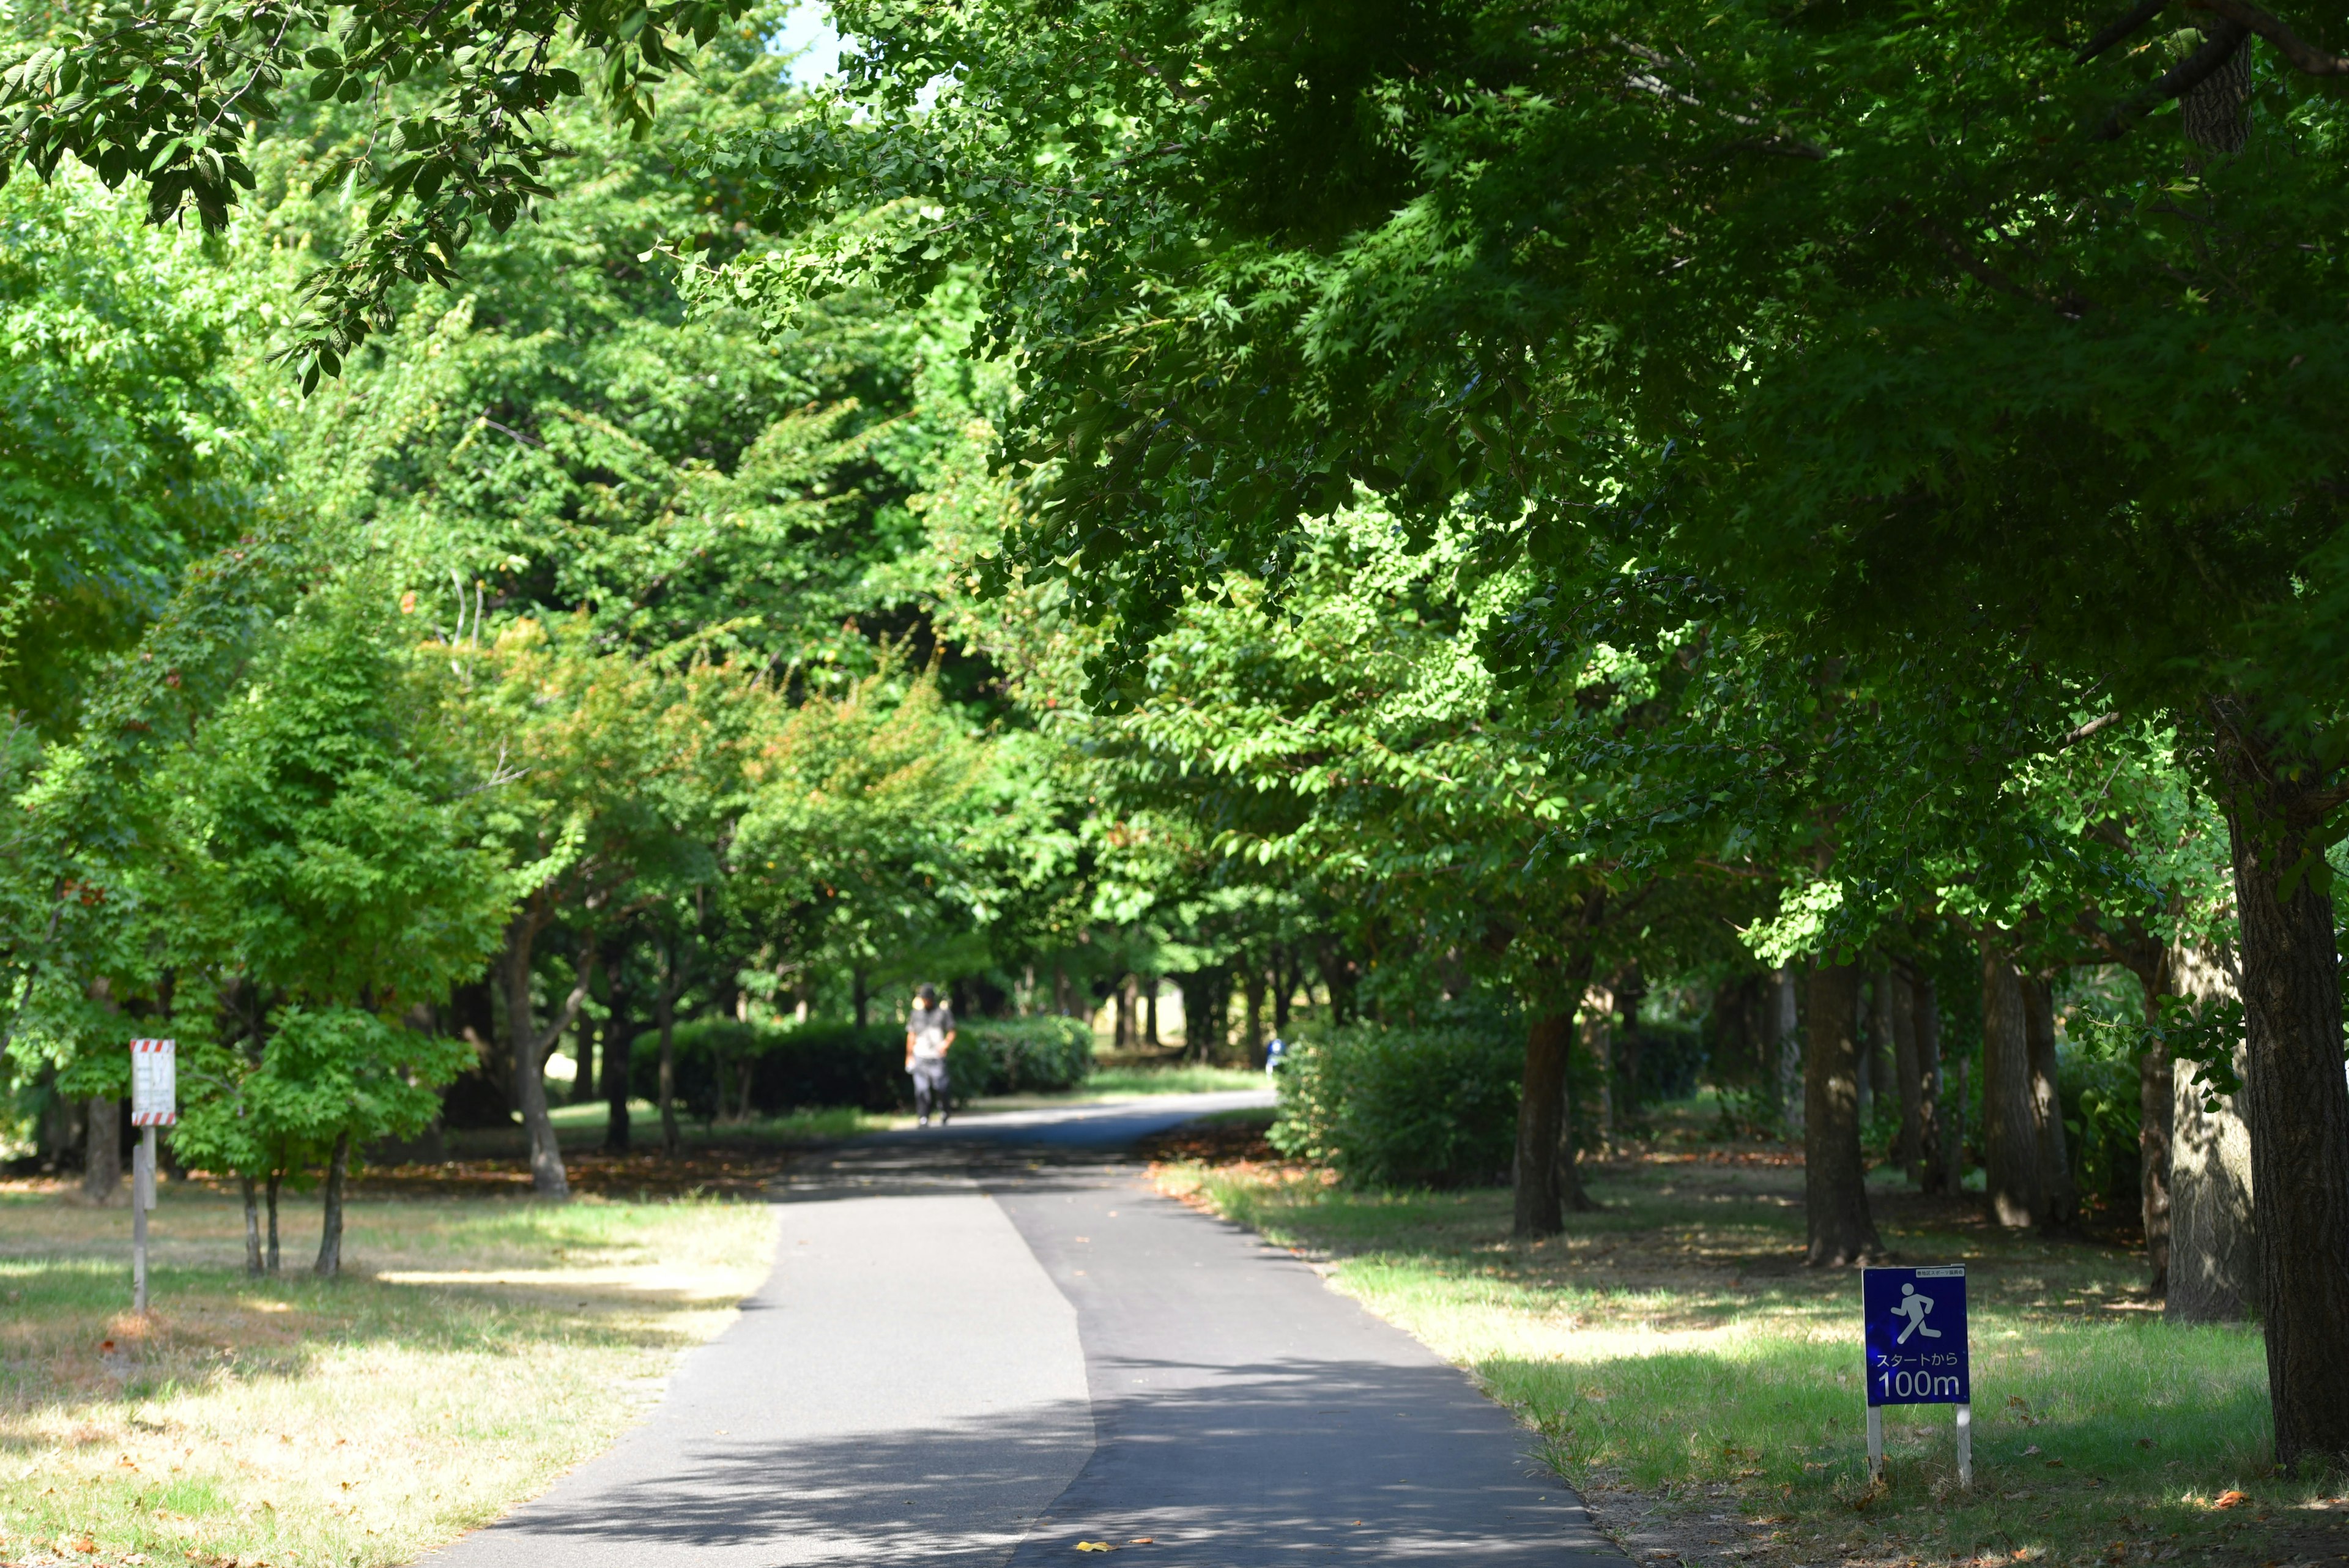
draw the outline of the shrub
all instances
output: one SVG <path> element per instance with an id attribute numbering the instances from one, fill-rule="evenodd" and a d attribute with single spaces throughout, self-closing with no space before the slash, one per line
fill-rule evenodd
<path id="1" fill-rule="evenodd" d="M 2064 1116 L 2067 1149 L 2077 1190 L 2084 1201 L 2129 1213 L 2139 1205 L 2141 1096 L 2138 1064 L 2120 1050 L 2097 1050 L 2106 1042 L 2095 1041 L 2082 1048 L 2066 1042 L 2058 1054 L 2058 1090 Z"/>
<path id="2" fill-rule="evenodd" d="M 1088 1021 L 1055 1015 L 1039 1015 L 1020 1019 L 974 1019 L 959 1024 L 957 1042 L 947 1056 L 952 1091 L 957 1099 L 999 1094 L 1061 1091 L 1079 1087 L 1092 1071 L 1092 1033 Z"/>
<path id="3" fill-rule="evenodd" d="M 677 1098 L 687 1113 L 705 1121 L 750 1111 L 771 1116 L 802 1107 L 852 1106 L 881 1112 L 912 1105 L 911 1081 L 904 1069 L 904 1029 L 899 1025 L 749 1023 L 716 1017 L 678 1025 L 673 1033 Z M 1058 1017 L 981 1019 L 961 1023 L 947 1059 L 952 1096 L 958 1101 L 993 1094 L 1063 1090 L 1080 1085 L 1092 1070 L 1092 1033 L 1084 1021 Z M 631 1061 L 631 1094 L 649 1100 L 657 1094 L 658 1035 L 649 1032 L 637 1035 Z"/>
<path id="4" fill-rule="evenodd" d="M 744 1023 L 719 1017 L 678 1025 L 673 1033 L 677 1097 L 688 1113 L 705 1121 L 747 1110 L 773 1116 L 799 1107 L 854 1106 L 875 1111 L 892 1109 L 911 1097 L 903 1067 L 903 1031 L 895 1025 L 812 1024 L 797 1026 Z M 653 1099 L 657 1090 L 658 1039 L 648 1030 L 636 1037 L 631 1061 L 631 1094 Z"/>
<path id="5" fill-rule="evenodd" d="M 1278 1077 L 1280 1107 L 1268 1138 L 1282 1152 L 1331 1167 L 1349 1185 L 1369 1188 L 1443 1187 L 1506 1182 L 1513 1156 L 1524 1045 L 1516 1020 L 1504 1012 L 1462 1011 L 1420 1024 L 1355 1023 L 1342 1028 L 1309 1030 L 1282 1064 Z"/>

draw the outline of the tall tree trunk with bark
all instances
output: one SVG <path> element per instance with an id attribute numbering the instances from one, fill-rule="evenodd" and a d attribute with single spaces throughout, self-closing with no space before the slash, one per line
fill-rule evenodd
<path id="1" fill-rule="evenodd" d="M 1891 1039 L 1894 1073 L 1898 1085 L 1901 1121 L 1895 1147 L 1895 1160 L 1921 1191 L 1925 1188 L 1923 1168 L 1925 1079 L 1918 1047 L 1913 982 L 1905 969 L 1880 970 L 1876 978 L 1883 995 L 1884 1025 Z"/>
<path id="2" fill-rule="evenodd" d="M 1264 1064 L 1266 1037 L 1263 1027 L 1264 1002 L 1266 988 L 1262 966 L 1251 957 L 1243 954 L 1240 963 L 1243 1012 L 1243 1046 L 1246 1061 L 1250 1067 L 1261 1070 Z"/>
<path id="3" fill-rule="evenodd" d="M 855 1026 L 860 1030 L 869 1026 L 869 1009 L 870 1000 L 867 971 L 861 966 L 852 970 L 853 1009 Z"/>
<path id="4" fill-rule="evenodd" d="M 2211 1104 L 2199 1065 L 2189 1062 L 2173 1075 L 2173 1150 L 2169 1265 L 2164 1314 L 2174 1323 L 2241 1322 L 2255 1318 L 2259 1312 L 2261 1270 L 2250 1135 L 2237 1096 L 2218 1096 Z M 2240 1077 L 2248 1070 L 2247 1053 L 2239 1047 L 2232 1065 Z"/>
<path id="5" fill-rule="evenodd" d="M 537 927 L 535 917 L 526 909 L 509 921 L 501 968 L 506 1000 L 512 1069 L 517 1106 L 527 1131 L 533 1189 L 543 1198 L 567 1199 L 567 1174 L 562 1160 L 545 1095 L 541 1036 L 535 1023 L 532 994 L 532 961 Z"/>
<path id="6" fill-rule="evenodd" d="M 598 1097 L 596 1090 L 596 1038 L 598 1031 L 593 1020 L 583 1013 L 574 1025 L 574 1047 L 576 1054 L 576 1071 L 569 1096 L 570 1104 L 593 1104 Z"/>
<path id="7" fill-rule="evenodd" d="M 2020 977 L 2002 941 L 1987 933 L 1982 940 L 1983 1007 L 1982 1141 L 1988 1205 L 1996 1222 L 2016 1230 L 2033 1225 L 2043 1205 L 2038 1182 L 2040 1161 L 2033 1114 L 2027 1022 Z"/>
<path id="8" fill-rule="evenodd" d="M 1557 1233 L 1562 1227 L 1561 1207 L 1586 1208 L 1574 1162 L 1568 1072 L 1576 1026 L 1576 1005 L 1587 990 L 1596 960 L 1593 941 L 1605 918 L 1606 892 L 1595 889 L 1583 897 L 1571 919 L 1567 960 L 1555 967 L 1541 965 L 1542 992 L 1526 999 L 1530 1021 L 1521 1088 L 1518 1130 L 1513 1167 L 1514 1234 L 1519 1241 Z"/>
<path id="9" fill-rule="evenodd" d="M 1893 1039 L 1893 1077 L 1900 1085 L 1900 1136 L 1893 1146 L 1893 1158 L 1920 1193 L 1924 1191 L 1924 1146 L 1926 1142 L 1926 1072 L 1923 1059 L 1917 1052 L 1917 987 L 1905 968 L 1877 972 L 1877 982 L 1884 986 L 1889 1013 L 1887 1024 Z"/>
<path id="10" fill-rule="evenodd" d="M 2172 1321 L 2185 1323 L 2240 1322 L 2258 1316 L 2261 1271 L 2249 1131 L 2237 1096 L 2213 1096 L 2198 1063 L 2173 1065 L 2169 1266 L 2164 1314 Z M 2178 994 L 2193 1000 L 2198 1015 L 2216 1004 L 2241 1000 L 2231 956 L 2208 948 L 2181 948 L 2171 956 L 2171 977 Z M 2230 1064 L 2239 1080 L 2248 1074 L 2248 1054 L 2239 1040 Z"/>
<path id="11" fill-rule="evenodd" d="M 322 1237 L 313 1272 L 320 1278 L 339 1277 L 340 1249 L 344 1225 L 344 1191 L 352 1137 L 347 1128 L 337 1134 L 331 1154 L 324 1190 Z"/>
<path id="12" fill-rule="evenodd" d="M 1571 1012 L 1537 1012 L 1529 1023 L 1513 1173 L 1513 1235 L 1520 1241 L 1557 1234 L 1562 1228 L 1559 1147 L 1564 1137 L 1568 1059 L 1576 1023 Z"/>
<path id="13" fill-rule="evenodd" d="M 1847 965 L 1820 965 L 1813 971 L 1809 990 L 1805 1107 L 1805 1183 L 1807 1239 L 1806 1263 L 1812 1266 L 1843 1266 L 1880 1256 L 1882 1248 L 1871 1218 L 1865 1189 L 1858 1116 L 1858 969 Z"/>
<path id="14" fill-rule="evenodd" d="M 1961 1137 L 1962 1094 L 1948 1094 L 1940 1049 L 1940 1030 L 1937 984 L 1930 977 L 1913 973 L 1909 978 L 1909 993 L 1920 1086 L 1918 1182 L 1921 1192 L 1956 1195 L 1959 1190 L 1951 1140 Z"/>
<path id="15" fill-rule="evenodd" d="M 1777 1047 L 1775 1066 L 1777 1081 L 1777 1100 L 1791 1137 L 1803 1137 L 1806 1117 L 1805 1064 L 1797 986 L 1792 967 L 1777 970 L 1773 981 L 1770 1006 L 1771 1039 Z"/>
<path id="16" fill-rule="evenodd" d="M 265 1241 L 265 1272 L 273 1278 L 280 1273 L 281 1257 L 279 1229 L 279 1201 L 284 1174 L 283 1168 L 273 1168 L 267 1175 L 264 1185 L 266 1234 Z"/>
<path id="17" fill-rule="evenodd" d="M 2289 1471 L 2305 1459 L 2349 1463 L 2349 1355 L 2343 1352 L 2349 1318 L 2349 1083 L 2344 1083 L 2342 998 L 2333 905 L 2324 867 L 2325 822 L 2338 800 L 2314 787 L 2313 773 L 2253 732 L 2240 712 L 2221 705 L 2216 711 L 2240 929 L 2247 1065 L 2244 1095 L 2258 1220 L 2261 1316 L 2268 1356 L 2276 1463 Z"/>
<path id="18" fill-rule="evenodd" d="M 2033 1220 L 2043 1233 L 2062 1234 L 2076 1231 L 2078 1217 L 2076 1186 L 2070 1169 L 2060 1090 L 2052 986 L 2044 974 L 2021 976 L 2028 1055 L 2033 1143 L 2037 1154 L 2040 1202 Z"/>
<path id="19" fill-rule="evenodd" d="M 604 1030 L 603 1085 L 607 1110 L 604 1148 L 607 1153 L 626 1155 L 631 1145 L 631 1119 L 629 1103 L 632 1092 L 634 1042 L 638 1028 L 634 1012 L 635 996 L 621 979 L 622 965 L 616 961 L 610 965 L 612 979 L 610 993 L 610 1014 Z"/>
<path id="20" fill-rule="evenodd" d="M 102 1204 L 111 1199 L 122 1179 L 119 1103 L 114 1096 L 91 1096 L 87 1105 L 83 1182 L 83 1192 L 91 1201 Z"/>
<path id="21" fill-rule="evenodd" d="M 533 1189 L 539 1197 L 567 1201 L 567 1177 L 548 1106 L 543 1073 L 547 1054 L 575 1018 L 591 985 L 595 962 L 594 946 L 583 942 L 576 981 L 564 1004 L 543 1032 L 537 1027 L 532 996 L 533 962 L 535 939 L 546 917 L 526 906 L 510 920 L 498 968 L 507 1003 L 507 1023 L 518 1106 L 528 1132 Z"/>
<path id="22" fill-rule="evenodd" d="M 245 1232 L 245 1272 L 249 1277 L 261 1277 L 264 1272 L 262 1246 L 257 1184 L 253 1175 L 242 1175 L 240 1179 Z"/>
<path id="23" fill-rule="evenodd" d="M 2115 948 L 2139 981 L 2147 1037 L 2138 1059 L 2140 1106 L 2139 1153 L 2141 1222 L 2147 1243 L 2150 1294 L 2158 1300 L 2168 1294 L 2170 1257 L 2172 1127 L 2175 1090 L 2173 1058 L 2168 1043 L 2160 1037 L 2161 1004 L 2173 985 L 2171 956 L 2168 945 L 2147 937 Z"/>
<path id="24" fill-rule="evenodd" d="M 665 938 L 662 949 L 662 965 L 656 998 L 656 1023 L 658 1033 L 657 1103 L 664 1156 L 675 1158 L 682 1144 L 675 1106 L 674 1005 L 680 988 L 676 942 Z"/>

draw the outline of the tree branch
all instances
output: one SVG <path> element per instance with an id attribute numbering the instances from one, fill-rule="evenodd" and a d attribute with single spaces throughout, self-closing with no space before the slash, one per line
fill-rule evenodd
<path id="1" fill-rule="evenodd" d="M 1956 238 L 1932 219 L 1920 214 L 1913 219 L 1920 229 L 1930 238 L 1967 274 L 1986 286 L 2014 297 L 2034 304 L 2047 304 L 2043 297 L 2018 282 L 1977 258 Z"/>
<path id="2" fill-rule="evenodd" d="M 2349 57 L 2326 53 L 2302 41 L 2282 20 L 2246 0 L 2187 0 L 2191 8 L 2209 11 L 2238 27 L 2266 39 L 2298 69 L 2313 77 L 2349 75 Z"/>
<path id="3" fill-rule="evenodd" d="M 591 942 L 586 947 L 586 956 L 579 970 L 576 981 L 557 1016 L 533 1045 L 533 1056 L 543 1064 L 555 1044 L 574 1020 L 589 991 L 597 962 L 597 951 Z"/>
<path id="4" fill-rule="evenodd" d="M 2075 64 L 2085 64 L 2137 31 L 2156 17 L 2166 5 L 2168 0 L 2141 0 L 2140 4 L 2095 35 L 2075 56 Z"/>
<path id="5" fill-rule="evenodd" d="M 2102 731 L 2118 722 L 2122 716 L 2119 711 L 2114 711 L 2085 722 L 2069 731 L 2056 744 L 2055 750 L 2063 750 Z"/>
<path id="6" fill-rule="evenodd" d="M 2101 141 L 2118 140 L 2152 104 L 2182 97 L 2229 64 L 2250 35 L 2248 28 L 2223 16 L 2210 24 L 2204 42 L 2185 59 L 2158 79 L 2139 97 L 2115 107 L 2090 140 Z M 2209 8 L 2235 4 L 2237 0 L 2211 0 Z"/>

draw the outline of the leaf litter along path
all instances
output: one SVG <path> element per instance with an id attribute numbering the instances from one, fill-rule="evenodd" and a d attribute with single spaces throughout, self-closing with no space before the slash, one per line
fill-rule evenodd
<path id="1" fill-rule="evenodd" d="M 1623 1563 L 1572 1493 L 1533 1457 L 1531 1435 L 1416 1341 L 1331 1292 L 1294 1255 L 1155 1193 L 1128 1147 L 1201 1115 L 1267 1102 L 1261 1091 L 1001 1115 L 869 1137 L 808 1158 L 776 1186 L 779 1264 L 728 1334 L 688 1355 L 648 1420 L 531 1505 L 426 1560 L 435 1568 L 684 1563 L 756 1568 L 834 1561 L 960 1565 L 1075 1563 L 1106 1546 L 1170 1568 L 1243 1568 L 1311 1562 L 1611 1568 Z"/>

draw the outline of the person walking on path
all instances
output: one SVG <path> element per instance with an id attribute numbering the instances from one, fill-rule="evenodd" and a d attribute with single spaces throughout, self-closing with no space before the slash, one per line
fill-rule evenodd
<path id="1" fill-rule="evenodd" d="M 946 1054 L 957 1037 L 956 1024 L 950 1007 L 939 1000 L 935 987 L 926 982 L 919 986 L 906 1031 L 906 1070 L 913 1078 L 918 1126 L 928 1127 L 934 1100 L 941 1126 L 946 1124 L 950 1107 Z"/>

